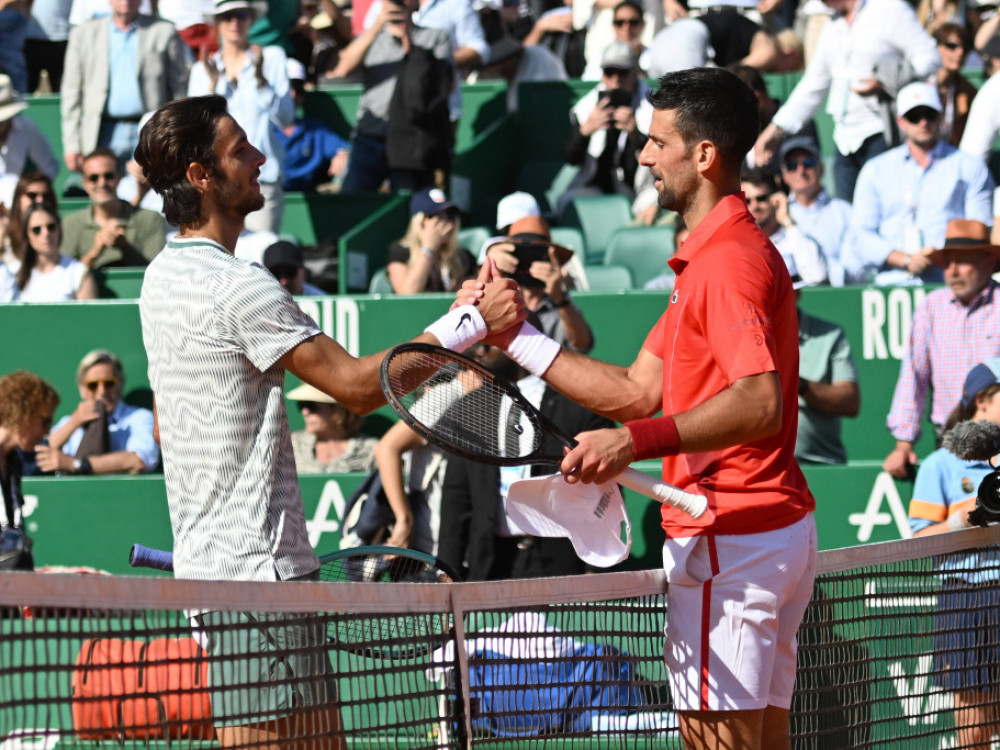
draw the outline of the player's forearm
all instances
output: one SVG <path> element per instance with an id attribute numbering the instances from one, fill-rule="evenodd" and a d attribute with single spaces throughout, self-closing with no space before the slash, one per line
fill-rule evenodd
<path id="1" fill-rule="evenodd" d="M 662 379 L 655 382 L 636 365 L 626 368 L 603 362 L 563 348 L 544 375 L 544 380 L 569 398 L 596 413 L 620 422 L 651 416 L 661 409 Z M 641 359 L 656 358 L 644 351 L 639 354 Z"/>

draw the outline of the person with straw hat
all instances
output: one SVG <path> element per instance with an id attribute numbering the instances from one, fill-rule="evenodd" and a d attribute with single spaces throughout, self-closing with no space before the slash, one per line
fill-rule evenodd
<path id="1" fill-rule="evenodd" d="M 990 227 L 980 221 L 962 218 L 949 220 L 943 245 L 929 253 L 929 260 L 943 271 L 946 287 L 929 293 L 915 309 L 909 338 L 887 421 L 889 431 L 897 443 L 883 463 L 884 469 L 897 478 L 905 478 L 913 472 L 917 459 L 914 446 L 920 436 L 928 394 L 932 392 L 930 420 L 938 428 L 944 425 L 953 406 L 959 399 L 965 374 L 978 362 L 1000 355 L 1000 341 L 996 338 L 1000 325 L 1000 301 L 997 282 L 991 276 L 997 271 L 1000 247 L 990 241 Z"/>

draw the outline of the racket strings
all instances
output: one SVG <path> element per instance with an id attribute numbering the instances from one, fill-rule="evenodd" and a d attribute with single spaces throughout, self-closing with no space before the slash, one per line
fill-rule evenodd
<path id="1" fill-rule="evenodd" d="M 526 408 L 503 386 L 496 383 L 488 371 L 476 369 L 441 354 L 407 350 L 394 357 L 389 366 L 389 383 L 393 393 L 413 419 L 438 438 L 465 452 L 493 459 L 516 460 L 537 454 L 543 443 L 543 428 L 534 410 Z"/>

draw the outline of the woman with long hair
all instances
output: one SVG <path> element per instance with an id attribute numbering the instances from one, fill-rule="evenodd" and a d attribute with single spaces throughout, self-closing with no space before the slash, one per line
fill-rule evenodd
<path id="1" fill-rule="evenodd" d="M 461 224 L 458 205 L 448 200 L 443 191 L 436 188 L 427 188 L 414 194 L 410 202 L 410 222 L 405 236 L 390 247 L 386 271 L 394 292 L 398 294 L 414 294 L 424 292 L 456 291 L 466 279 L 476 273 L 476 261 L 467 250 L 459 247 L 458 234 Z"/>
<path id="2" fill-rule="evenodd" d="M 958 147 L 964 131 L 972 101 L 977 92 L 977 88 L 961 74 L 970 46 L 970 35 L 966 28 L 955 23 L 944 23 L 936 28 L 933 33 L 943 65 L 937 71 L 935 81 L 943 108 L 940 130 L 941 139 Z"/>
<path id="3" fill-rule="evenodd" d="M 1000 714 L 997 709 L 996 695 L 1000 674 L 1000 598 L 996 578 L 996 551 L 973 550 L 958 559 L 950 558 L 938 567 L 941 589 L 937 598 L 933 672 L 935 685 L 953 694 L 957 747 L 988 750 L 992 738 L 1000 729 Z M 975 508 L 979 484 L 994 470 L 988 462 L 961 460 L 943 447 L 926 457 L 918 470 L 909 510 L 910 525 L 916 537 L 958 530 L 969 526 L 968 513 Z M 986 420 L 1000 424 L 1000 357 L 977 364 L 966 376 L 960 401 L 944 425 L 946 431 L 963 421 Z"/>
<path id="4" fill-rule="evenodd" d="M 22 262 L 16 276 L 20 292 L 20 301 L 39 302 L 54 302 L 72 300 L 95 299 L 98 295 L 96 283 L 87 266 L 80 262 L 60 254 L 61 234 L 61 224 L 57 211 L 42 203 L 30 206 L 24 214 L 22 231 L 17 243 Z"/>
<path id="5" fill-rule="evenodd" d="M 15 187 L 11 205 L 5 212 L 0 209 L 0 260 L 15 274 L 20 267 L 22 258 L 18 255 L 19 247 L 17 239 L 22 236 L 23 217 L 28 208 L 37 203 L 43 203 L 53 210 L 58 210 L 58 203 L 52 180 L 46 174 L 39 172 L 29 172 L 20 177 Z"/>

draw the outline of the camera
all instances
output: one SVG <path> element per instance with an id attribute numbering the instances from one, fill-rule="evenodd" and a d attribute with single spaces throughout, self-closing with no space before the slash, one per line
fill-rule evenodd
<path id="1" fill-rule="evenodd" d="M 971 525 L 985 526 L 1000 520 L 1000 470 L 995 469 L 982 480 L 978 489 L 975 509 L 968 514 L 968 520 Z"/>

